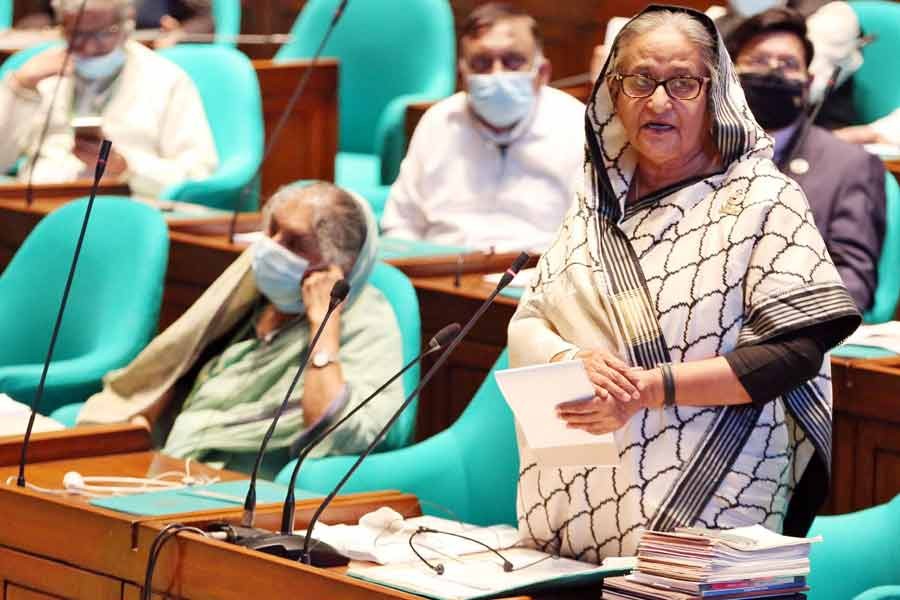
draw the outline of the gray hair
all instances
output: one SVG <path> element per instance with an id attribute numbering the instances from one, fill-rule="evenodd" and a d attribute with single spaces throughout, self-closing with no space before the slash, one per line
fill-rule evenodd
<path id="1" fill-rule="evenodd" d="M 356 199 L 340 187 L 324 182 L 318 182 L 303 186 L 295 184 L 281 187 L 267 202 L 262 213 L 264 231 L 269 231 L 274 213 L 280 206 L 288 202 L 304 203 L 312 208 L 312 228 L 323 257 L 329 263 L 334 264 L 341 268 L 345 276 L 349 276 L 366 239 L 367 231 L 367 219 Z"/>
<path id="2" fill-rule="evenodd" d="M 104 9 L 115 9 L 122 20 L 133 17 L 134 11 L 134 0 L 86 0 L 86 9 L 93 9 L 97 8 Z M 64 14 L 70 14 L 78 12 L 84 0 L 51 0 L 52 7 L 58 19 Z"/>
<path id="3" fill-rule="evenodd" d="M 618 36 L 611 65 L 613 72 L 619 72 L 619 67 L 624 57 L 622 49 L 636 37 L 664 28 L 671 28 L 682 34 L 694 45 L 700 49 L 702 61 L 707 70 L 711 80 L 716 81 L 718 76 L 717 55 L 717 40 L 701 22 L 685 12 L 669 10 L 658 10 L 643 14 L 628 23 L 622 30 Z"/>

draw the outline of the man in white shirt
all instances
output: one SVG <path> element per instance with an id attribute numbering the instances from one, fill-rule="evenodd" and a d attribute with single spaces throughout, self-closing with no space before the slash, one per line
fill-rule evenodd
<path id="1" fill-rule="evenodd" d="M 477 7 L 462 25 L 459 67 L 465 90 L 443 100 L 427 111 L 416 128 L 396 182 L 392 186 L 381 224 L 387 236 L 474 248 L 521 249 L 542 250 L 551 242 L 580 183 L 584 151 L 584 105 L 571 96 L 547 86 L 551 66 L 543 56 L 534 18 L 506 4 L 491 3 Z"/>
<path id="2" fill-rule="evenodd" d="M 132 0 L 89 0 L 76 28 L 81 0 L 54 0 L 54 4 L 71 54 L 65 74 L 57 76 L 64 62 L 65 48 L 55 48 L 39 53 L 0 82 L 0 169 L 5 172 L 24 154 L 29 160 L 18 176 L 25 181 L 52 101 L 52 113 L 43 146 L 34 164 L 33 182 L 38 183 L 64 182 L 91 176 L 101 141 L 104 136 L 113 142 L 106 170 L 107 177 L 126 178 L 135 194 L 156 196 L 166 187 L 186 180 L 207 178 L 215 169 L 218 160 L 212 135 L 197 89 L 182 68 L 128 38 L 134 25 Z M 99 118 L 100 128 L 73 129 L 72 122 L 79 117 Z"/>

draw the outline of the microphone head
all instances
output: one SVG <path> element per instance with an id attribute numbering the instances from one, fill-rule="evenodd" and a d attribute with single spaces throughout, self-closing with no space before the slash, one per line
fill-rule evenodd
<path id="1" fill-rule="evenodd" d="M 429 348 L 436 349 L 446 346 L 448 344 L 459 334 L 461 327 L 459 323 L 453 323 L 446 326 L 433 336 L 429 342 Z"/>
<path id="2" fill-rule="evenodd" d="M 497 287 L 498 291 L 504 288 L 512 281 L 515 276 L 524 266 L 529 261 L 530 257 L 527 252 L 522 252 L 517 257 L 503 275 Z"/>
<path id="3" fill-rule="evenodd" d="M 332 307 L 336 306 L 346 298 L 350 289 L 349 283 L 344 279 L 339 279 L 333 286 L 330 295 L 330 303 Z"/>
<path id="4" fill-rule="evenodd" d="M 103 139 L 101 143 L 99 154 L 99 159 L 105 162 L 108 158 L 111 148 L 111 141 L 107 139 Z"/>
<path id="5" fill-rule="evenodd" d="M 521 252 L 511 265 L 510 269 L 515 275 L 526 265 L 530 258 L 530 255 L 526 252 Z"/>

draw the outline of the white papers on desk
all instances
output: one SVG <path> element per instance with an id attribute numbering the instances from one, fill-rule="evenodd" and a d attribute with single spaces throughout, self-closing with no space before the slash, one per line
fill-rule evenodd
<path id="1" fill-rule="evenodd" d="M 500 595 L 510 595 L 515 591 L 523 591 L 541 584 L 587 583 L 619 570 L 549 555 L 533 549 L 517 548 L 500 551 L 513 565 L 514 571 L 504 572 L 500 558 L 488 552 L 469 555 L 457 560 L 440 559 L 445 569 L 442 575 L 438 575 L 421 561 L 403 564 L 372 567 L 350 565 L 347 575 L 433 598 L 452 600 L 468 600 L 493 597 Z"/>
<path id="2" fill-rule="evenodd" d="M 588 378 L 581 359 L 498 371 L 495 375 L 499 387 L 523 432 L 529 446 L 542 466 L 549 467 L 591 465 L 614 466 L 619 464 L 618 450 L 612 434 L 596 435 L 577 429 L 567 428 L 566 423 L 556 415 L 556 406 L 562 402 L 594 398 L 594 388 Z"/>
<path id="3" fill-rule="evenodd" d="M 30 415 L 30 408 L 26 405 L 16 401 L 7 395 L 0 393 L 0 436 L 17 436 L 24 435 Z M 41 415 L 36 415 L 33 433 L 63 430 L 65 426 L 54 420 Z"/>
<path id="4" fill-rule="evenodd" d="M 431 516 L 423 516 L 406 519 L 393 525 L 389 530 L 361 525 L 325 525 L 318 522 L 314 528 L 314 538 L 333 547 L 340 553 L 352 559 L 385 564 L 407 563 L 418 560 L 409 545 L 410 536 L 420 527 L 427 527 L 443 532 L 460 534 L 477 540 L 495 549 L 502 549 L 516 545 L 520 539 L 517 529 L 508 525 L 498 525 L 482 527 Z M 435 558 L 443 560 L 454 557 L 484 551 L 484 546 L 450 535 L 422 533 L 415 536 L 414 544 L 419 553 L 427 559 Z"/>
<path id="5" fill-rule="evenodd" d="M 872 143 L 863 145 L 863 148 L 868 152 L 876 155 L 883 160 L 890 161 L 900 160 L 900 146 L 886 143 Z"/>
<path id="6" fill-rule="evenodd" d="M 516 288 L 523 288 L 529 285 L 536 272 L 537 268 L 527 268 L 519 271 L 508 285 L 507 287 Z M 498 284 L 504 273 L 492 273 L 483 276 L 484 281 L 495 285 Z"/>
<path id="7" fill-rule="evenodd" d="M 845 340 L 844 344 L 851 345 L 865 346 L 883 348 L 898 354 L 900 354 L 900 321 L 891 321 L 873 325 L 862 325 L 849 337 Z"/>

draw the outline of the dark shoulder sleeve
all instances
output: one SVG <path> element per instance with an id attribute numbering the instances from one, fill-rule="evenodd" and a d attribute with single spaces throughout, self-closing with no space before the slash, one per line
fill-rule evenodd
<path id="1" fill-rule="evenodd" d="M 835 338 L 834 327 L 829 323 L 823 323 L 804 328 L 765 342 L 735 349 L 725 354 L 724 357 L 751 398 L 754 404 L 763 404 L 799 386 L 816 375 L 820 368 L 826 352 L 841 340 Z"/>

